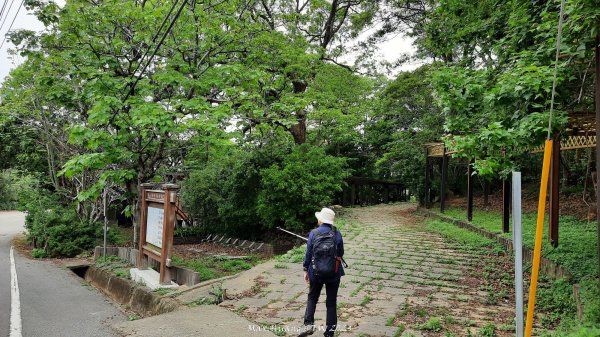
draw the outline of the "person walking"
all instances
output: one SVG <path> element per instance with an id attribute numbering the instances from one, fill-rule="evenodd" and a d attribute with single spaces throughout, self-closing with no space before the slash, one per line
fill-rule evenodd
<path id="1" fill-rule="evenodd" d="M 337 295 L 341 277 L 345 274 L 342 264 L 342 258 L 344 254 L 344 247 L 341 233 L 334 226 L 335 212 L 328 208 L 324 208 L 315 214 L 319 226 L 310 232 L 303 264 L 304 270 L 304 280 L 309 286 L 309 290 L 304 320 L 304 325 L 298 337 L 312 335 L 316 330 L 314 323 L 314 315 L 320 294 L 324 285 L 326 290 L 326 325 L 324 337 L 333 337 L 337 326 Z"/>

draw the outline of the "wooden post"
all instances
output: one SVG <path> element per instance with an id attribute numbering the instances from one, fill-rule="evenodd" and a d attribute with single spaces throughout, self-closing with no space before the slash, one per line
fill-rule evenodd
<path id="1" fill-rule="evenodd" d="M 162 242 L 163 242 L 161 253 L 160 276 L 160 284 L 169 284 L 172 280 L 170 269 L 172 256 L 171 255 L 173 243 L 173 238 L 175 223 L 175 212 L 174 205 L 176 198 L 177 185 L 171 184 L 164 184 L 163 189 L 165 194 L 164 199 L 164 213 L 163 226 L 164 226 Z"/>
<path id="2" fill-rule="evenodd" d="M 473 217 L 473 162 L 471 159 L 468 164 L 467 175 L 467 219 L 469 222 L 472 221 Z"/>
<path id="3" fill-rule="evenodd" d="M 446 195 L 445 190 L 446 192 L 447 179 L 448 161 L 448 157 L 446 153 L 446 148 L 444 145 L 442 160 L 442 166 L 441 175 L 442 173 L 440 188 L 440 211 L 443 213 L 445 210 L 445 201 Z"/>
<path id="4" fill-rule="evenodd" d="M 351 184 L 351 191 L 350 202 L 350 206 L 354 206 L 356 202 L 356 182 L 352 181 Z"/>
<path id="5" fill-rule="evenodd" d="M 384 184 L 383 187 L 385 190 L 384 199 L 384 203 L 389 203 L 390 191 L 390 185 L 388 184 Z"/>
<path id="6" fill-rule="evenodd" d="M 150 183 L 142 183 L 139 188 L 140 193 L 138 197 L 140 198 L 138 202 L 141 208 L 140 211 L 139 225 L 138 225 L 140 232 L 138 240 L 139 247 L 138 268 L 141 269 L 148 269 L 148 259 L 144 252 L 143 247 L 146 243 L 146 227 L 145 225 L 147 221 L 147 210 L 148 206 L 146 198 L 146 191 L 152 188 L 153 185 Z"/>
<path id="7" fill-rule="evenodd" d="M 430 160 L 428 154 L 428 149 L 425 149 L 425 173 L 424 194 L 424 205 L 427 210 L 430 206 L 430 178 Z"/>
<path id="8" fill-rule="evenodd" d="M 556 248 L 559 242 L 559 186 L 560 164 L 560 138 L 559 133 L 554 133 L 554 141 L 551 161 L 550 184 L 550 202 L 549 209 L 550 207 L 548 235 L 549 240 L 552 246 Z"/>
<path id="9" fill-rule="evenodd" d="M 510 183 L 507 178 L 502 180 L 503 191 L 503 195 L 502 200 L 503 198 L 502 215 L 502 225 L 503 233 L 508 233 L 510 229 L 509 228 L 510 206 Z"/>

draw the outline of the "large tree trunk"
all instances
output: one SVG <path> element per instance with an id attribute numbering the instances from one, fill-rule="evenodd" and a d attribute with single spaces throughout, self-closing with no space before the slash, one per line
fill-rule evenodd
<path id="1" fill-rule="evenodd" d="M 306 143 L 306 111 L 302 110 L 297 112 L 296 113 L 298 123 L 289 128 L 289 132 L 290 132 L 294 139 L 295 144 L 299 145 Z M 307 82 L 299 80 L 293 80 L 294 93 L 299 94 L 303 93 L 307 90 L 308 86 Z"/>
<path id="2" fill-rule="evenodd" d="M 306 141 L 306 120 L 305 115 L 306 114 L 302 113 L 302 116 L 298 115 L 298 123 L 292 126 L 289 130 L 292 135 L 294 139 L 295 144 L 299 145 L 305 143 Z"/>

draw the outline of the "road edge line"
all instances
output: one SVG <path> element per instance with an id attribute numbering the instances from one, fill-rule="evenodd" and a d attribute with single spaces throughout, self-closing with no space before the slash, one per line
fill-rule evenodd
<path id="1" fill-rule="evenodd" d="M 16 267 L 14 256 L 14 249 L 11 245 L 10 253 L 11 275 L 11 299 L 10 322 L 10 337 L 22 337 L 22 326 L 20 304 L 20 300 Z"/>

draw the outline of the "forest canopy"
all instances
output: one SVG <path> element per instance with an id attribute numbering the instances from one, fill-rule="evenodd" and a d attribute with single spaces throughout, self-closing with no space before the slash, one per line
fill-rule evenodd
<path id="1" fill-rule="evenodd" d="M 238 233 L 248 226 L 301 228 L 309 223 L 310 210 L 337 201 L 349 175 L 404 182 L 414 196 L 423 197 L 424 144 L 439 141 L 474 163 L 477 175 L 496 178 L 520 166 L 523 153 L 546 138 L 560 1 L 464 1 L 273 0 L 187 1 L 66 1 L 63 6 L 51 1 L 26 0 L 25 4 L 45 26 L 43 31 L 14 30 L 7 35 L 15 53 L 26 59 L 7 76 L 0 90 L 0 167 L 38 178 L 38 188 L 56 192 L 61 197 L 47 201 L 75 210 L 80 221 L 94 223 L 103 217 L 102 196 L 108 196 L 108 203 L 135 222 L 138 185 L 183 176 L 183 200 L 200 223 Z M 593 111 L 593 76 L 590 69 L 600 13 L 598 1 L 566 1 L 563 34 L 560 52 L 553 132 L 564 131 L 568 115 Z M 412 39 L 417 52 L 405 51 L 393 63 L 378 58 L 380 44 L 397 35 Z M 285 215 L 278 217 L 277 209 L 286 209 Z"/>

